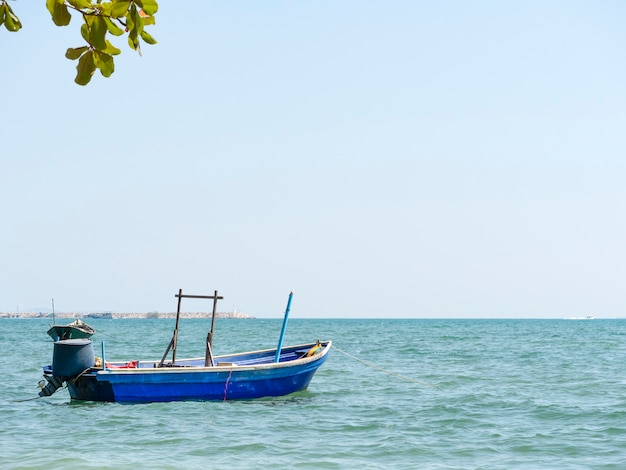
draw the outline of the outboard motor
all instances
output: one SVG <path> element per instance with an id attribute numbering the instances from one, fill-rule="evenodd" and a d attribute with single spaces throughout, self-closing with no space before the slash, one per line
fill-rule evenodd
<path id="1" fill-rule="evenodd" d="M 61 387 L 63 382 L 71 379 L 79 375 L 86 370 L 94 366 L 95 362 L 95 357 L 93 349 L 93 342 L 89 339 L 71 339 L 56 341 L 54 345 L 53 358 L 51 375 L 46 374 L 44 377 L 48 382 L 39 393 L 39 396 L 51 396 L 57 389 Z"/>

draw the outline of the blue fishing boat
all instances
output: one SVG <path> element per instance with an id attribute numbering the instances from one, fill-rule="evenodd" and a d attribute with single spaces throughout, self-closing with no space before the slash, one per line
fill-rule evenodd
<path id="1" fill-rule="evenodd" d="M 133 403 L 190 400 L 218 400 L 251 399 L 272 396 L 282 396 L 306 389 L 318 369 L 325 361 L 332 345 L 331 341 L 318 341 L 310 343 L 283 347 L 282 343 L 293 292 L 290 295 L 277 348 L 215 356 L 212 351 L 216 301 L 221 298 L 215 290 L 215 296 L 197 296 L 183 295 L 181 289 L 178 295 L 179 305 L 173 337 L 161 360 L 136 360 L 107 363 L 102 346 L 102 358 L 95 358 L 91 339 L 71 339 L 54 342 L 53 364 L 44 366 L 43 371 L 47 384 L 43 382 L 40 396 L 49 396 L 65 383 L 72 399 L 80 400 Z M 180 300 L 185 297 L 214 299 L 213 314 L 210 331 L 207 336 L 205 356 L 191 359 L 176 359 L 176 352 L 180 311 Z M 171 350 L 173 358 L 166 360 Z"/>

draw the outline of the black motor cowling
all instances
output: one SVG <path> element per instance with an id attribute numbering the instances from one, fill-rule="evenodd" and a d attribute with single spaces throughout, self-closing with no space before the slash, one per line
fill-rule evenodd
<path id="1" fill-rule="evenodd" d="M 89 339 L 70 339 L 68 340 L 61 340 L 54 343 L 52 370 L 53 376 L 65 379 L 74 377 L 91 367 L 95 365 L 95 357 L 93 349 L 93 342 Z"/>

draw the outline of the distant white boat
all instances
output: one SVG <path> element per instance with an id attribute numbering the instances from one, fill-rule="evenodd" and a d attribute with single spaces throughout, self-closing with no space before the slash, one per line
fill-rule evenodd
<path id="1" fill-rule="evenodd" d="M 596 317 L 592 315 L 588 315 L 584 317 L 573 317 L 565 318 L 563 319 L 570 320 L 594 320 L 595 318 Z"/>

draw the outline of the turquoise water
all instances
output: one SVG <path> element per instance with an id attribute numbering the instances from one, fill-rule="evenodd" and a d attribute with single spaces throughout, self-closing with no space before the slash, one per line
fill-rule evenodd
<path id="1" fill-rule="evenodd" d="M 626 469 L 626 320 L 305 320 L 290 318 L 285 345 L 331 338 L 336 347 L 307 390 L 287 397 L 235 402 L 187 402 L 127 405 L 70 401 L 66 389 L 50 397 L 18 402 L 37 395 L 42 365 L 51 361 L 52 343 L 46 335 L 48 320 L 0 319 L 0 376 L 0 468 L 47 469 L 59 468 L 246 469 L 261 465 L 282 468 L 350 469 L 354 468 L 493 469 L 565 468 L 570 469 Z M 93 338 L 97 355 L 104 340 L 108 360 L 160 359 L 171 337 L 174 320 L 93 320 L 88 322 L 100 332 Z M 220 320 L 216 322 L 215 354 L 276 346 L 282 320 Z M 177 357 L 201 356 L 210 320 L 182 320 Z M 369 363 L 359 362 L 342 351 Z M 418 381 L 438 385 L 435 389 Z"/>

